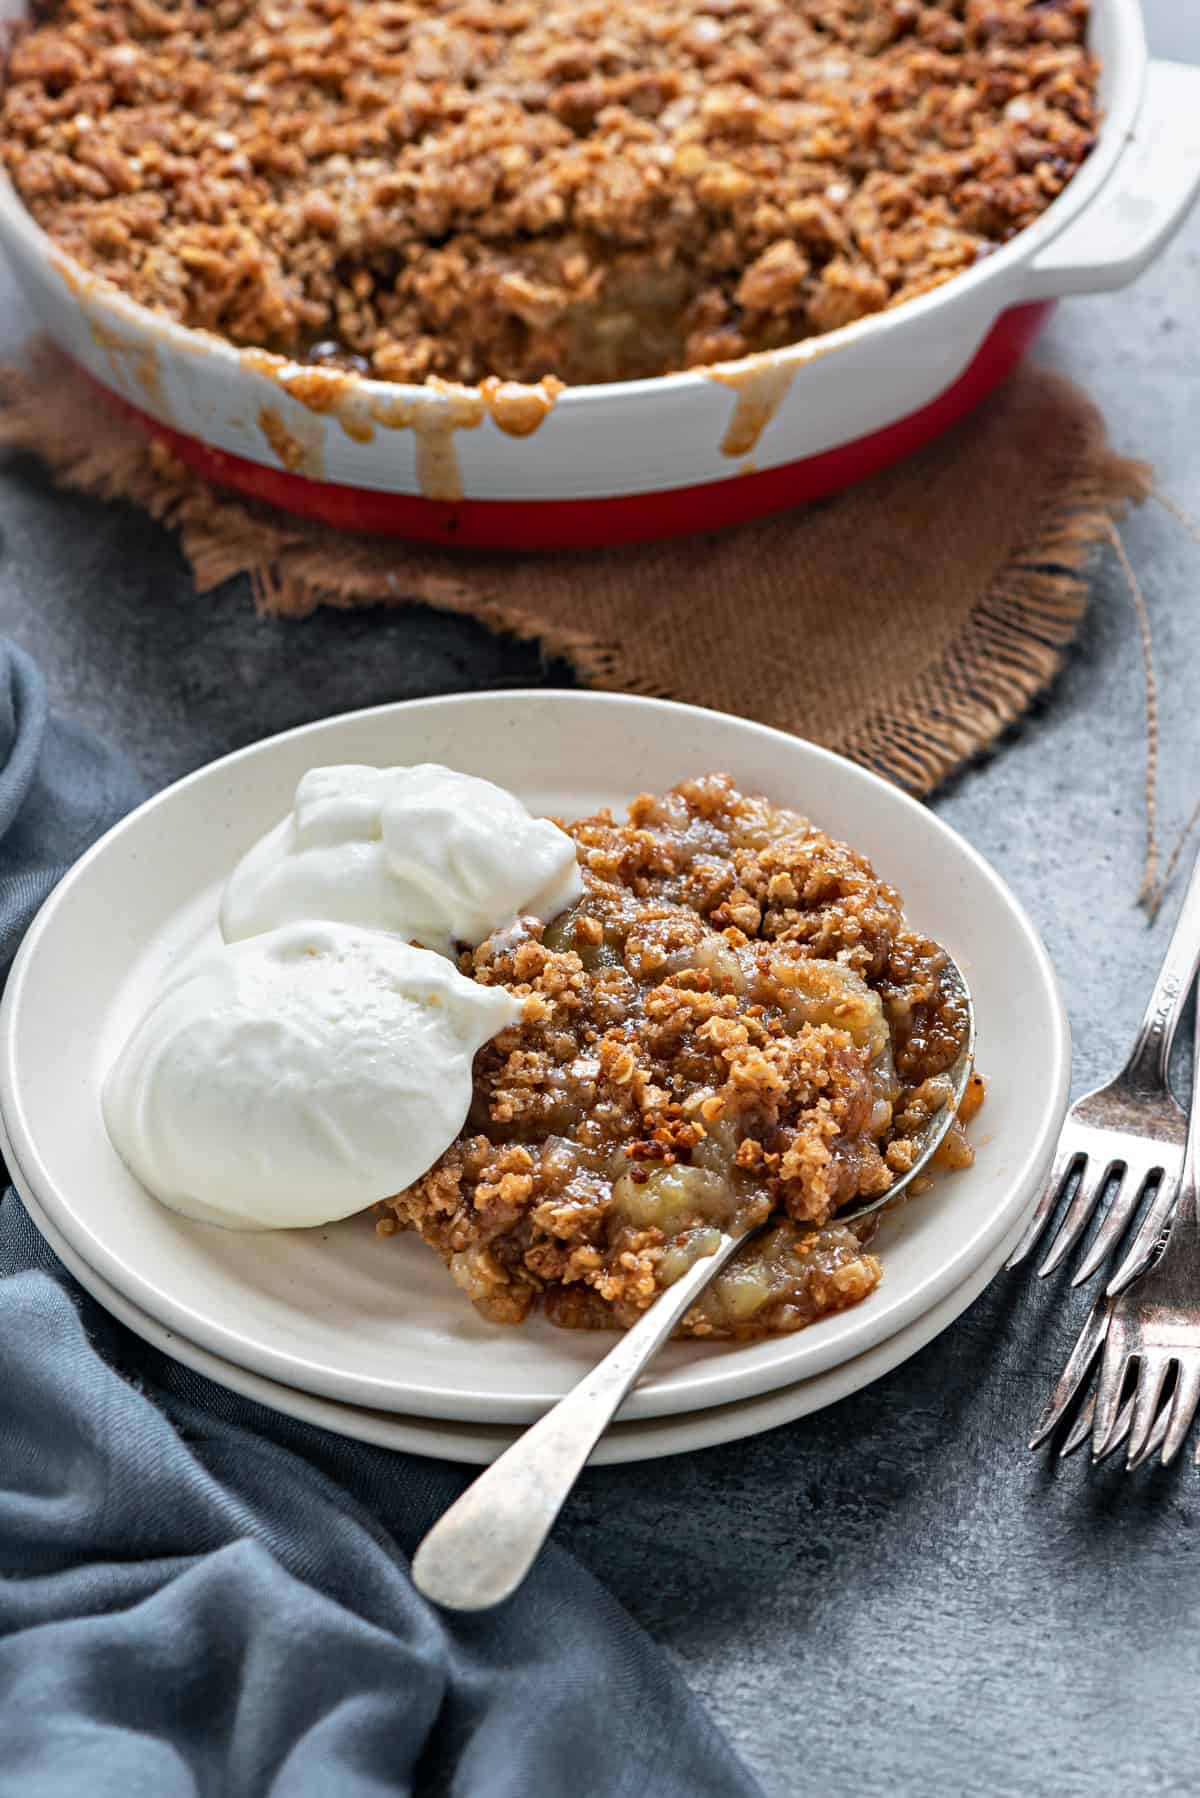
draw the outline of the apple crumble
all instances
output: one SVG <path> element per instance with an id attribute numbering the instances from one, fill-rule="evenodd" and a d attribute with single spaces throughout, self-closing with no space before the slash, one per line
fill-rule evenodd
<path id="1" fill-rule="evenodd" d="M 242 344 L 393 379 L 609 381 L 715 362 L 826 332 L 924 292 L 972 265 L 1035 220 L 1077 171 L 1095 142 L 1097 65 L 1085 46 L 1089 0 L 64 0 L 34 6 L 35 24 L 12 47 L 0 120 L 2 158 L 26 206 L 60 246 L 98 276 L 163 314 Z"/>
<path id="2" fill-rule="evenodd" d="M 968 1022 L 961 990 L 944 978 L 945 952 L 906 924 L 898 892 L 878 879 L 865 858 L 793 813 L 737 791 L 728 777 L 708 776 L 633 802 L 625 822 L 605 812 L 570 825 L 585 885 L 580 900 L 546 927 L 530 918 L 462 955 L 460 968 L 484 985 L 502 984 L 524 1000 L 523 1019 L 482 1048 L 475 1061 L 473 1106 L 462 1134 L 423 1177 L 381 1206 L 380 1234 L 413 1228 L 444 1257 L 456 1282 L 490 1321 L 518 1324 L 535 1304 L 564 1327 L 625 1327 L 732 1223 L 770 1226 L 744 1246 L 684 1318 L 685 1335 L 744 1338 L 791 1331 L 864 1298 L 880 1280 L 879 1260 L 866 1250 L 877 1219 L 838 1223 L 839 1211 L 885 1192 L 913 1164 L 925 1126 L 947 1101 L 949 1071 L 964 1050 Z M 943 1147 L 952 1166 L 972 1159 L 960 1129 Z"/>

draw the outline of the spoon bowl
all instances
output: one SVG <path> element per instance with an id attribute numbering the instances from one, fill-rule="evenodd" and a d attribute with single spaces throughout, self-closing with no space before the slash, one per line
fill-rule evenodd
<path id="1" fill-rule="evenodd" d="M 960 967 L 947 952 L 942 975 L 944 985 L 959 998 L 966 1016 L 966 1034 L 960 1055 L 940 1079 L 946 1083 L 946 1095 L 943 1105 L 933 1113 L 922 1134 L 920 1151 L 912 1167 L 904 1173 L 879 1197 L 851 1205 L 837 1213 L 838 1223 L 848 1223 L 876 1212 L 892 1208 L 916 1178 L 926 1170 L 933 1156 L 944 1140 L 958 1113 L 974 1070 L 976 1035 L 975 1012 L 969 988 Z"/>

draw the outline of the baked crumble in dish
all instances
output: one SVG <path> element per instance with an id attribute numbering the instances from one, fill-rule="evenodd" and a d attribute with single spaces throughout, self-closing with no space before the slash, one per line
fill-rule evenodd
<path id="1" fill-rule="evenodd" d="M 733 1222 L 770 1227 L 743 1247 L 683 1319 L 685 1336 L 746 1339 L 791 1331 L 864 1299 L 880 1280 L 880 1261 L 867 1250 L 878 1216 L 839 1225 L 838 1210 L 881 1194 L 914 1162 L 926 1124 L 945 1105 L 969 1026 L 960 989 L 945 978 L 946 952 L 906 924 L 897 890 L 879 880 L 865 858 L 793 813 L 737 791 L 727 776 L 707 776 L 634 801 L 624 822 L 605 811 L 570 825 L 585 885 L 580 901 L 548 926 L 530 918 L 462 955 L 460 968 L 484 985 L 502 984 L 525 999 L 523 1020 L 480 1050 L 474 1065 L 474 1103 L 462 1134 L 423 1177 L 380 1207 L 379 1233 L 414 1228 L 446 1261 L 456 1282 L 489 1321 L 516 1325 L 536 1306 L 562 1326 L 625 1328 Z M 968 1166 L 973 1156 L 960 1126 L 983 1096 L 977 1077 L 939 1153 L 943 1166 Z"/>
<path id="2" fill-rule="evenodd" d="M 93 273 L 158 312 L 242 344 L 397 381 L 559 378 L 579 384 L 654 375 L 786 345 L 906 301 L 963 271 L 1034 221 L 1077 171 L 1096 141 L 1098 66 L 1086 49 L 1087 0 L 61 0 L 35 7 L 36 23 L 12 47 L 0 120 L 0 151 L 23 202 L 56 242 Z"/>

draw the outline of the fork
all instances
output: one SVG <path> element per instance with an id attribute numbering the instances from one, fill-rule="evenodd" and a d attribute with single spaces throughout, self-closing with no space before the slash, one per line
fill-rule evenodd
<path id="1" fill-rule="evenodd" d="M 1026 1231 L 1006 1265 L 1011 1269 L 1023 1261 L 1038 1244 L 1073 1176 L 1078 1176 L 1075 1193 L 1038 1274 L 1044 1278 L 1058 1267 L 1082 1237 L 1112 1179 L 1116 1184 L 1098 1230 L 1071 1283 L 1077 1286 L 1096 1272 L 1119 1242 L 1148 1189 L 1157 1183 L 1157 1192 L 1130 1249 L 1106 1289 L 1114 1295 L 1124 1290 L 1147 1265 L 1171 1214 L 1178 1187 L 1188 1122 L 1167 1084 L 1170 1053 L 1182 1006 L 1200 965 L 1200 857 L 1194 864 L 1182 905 L 1129 1060 L 1112 1082 L 1077 1099 L 1065 1120 L 1047 1184 Z"/>
<path id="2" fill-rule="evenodd" d="M 1167 1466 L 1179 1451 L 1200 1403 L 1200 1219 L 1197 1214 L 1195 1132 L 1190 1138 L 1168 1241 L 1159 1260 L 1114 1302 L 1102 1351 L 1092 1429 L 1092 1459 L 1102 1459 L 1114 1449 L 1126 1380 L 1136 1362 L 1136 1381 L 1129 1424 L 1126 1467 L 1132 1471 L 1151 1453 L 1151 1437 L 1162 1410 L 1171 1412 L 1161 1450 L 1162 1465 Z M 1162 1398 L 1172 1372 L 1175 1386 L 1165 1406 Z"/>
<path id="3" fill-rule="evenodd" d="M 1091 1434 L 1093 1460 L 1098 1462 L 1126 1443 L 1126 1470 L 1133 1470 L 1159 1450 L 1164 1468 L 1176 1457 L 1200 1403 L 1200 1212 L 1197 1187 L 1200 1174 L 1200 1008 L 1196 1010 L 1191 1108 L 1176 1203 L 1168 1237 L 1157 1259 L 1119 1297 L 1101 1297 L 1092 1309 L 1029 1446 L 1035 1448 L 1045 1441 L 1082 1387 L 1098 1357 L 1100 1366 L 1094 1395 L 1081 1410 L 1059 1453 L 1068 1455 Z M 1136 1363 L 1134 1392 L 1122 1403 L 1127 1381 Z M 1164 1404 L 1164 1393 L 1173 1373 L 1174 1385 Z"/>
<path id="4" fill-rule="evenodd" d="M 1052 1435 L 1086 1379 L 1108 1326 L 1109 1316 L 1115 1301 L 1102 1294 L 1094 1305 L 1071 1357 L 1028 1445 L 1031 1450 L 1036 1450 Z M 1097 1395 L 1093 1389 L 1083 1404 L 1057 1450 L 1060 1460 L 1069 1457 L 1092 1435 Z M 1106 1453 L 1112 1454 L 1127 1440 L 1135 1404 L 1131 1397 L 1121 1406 L 1116 1425 L 1111 1433 Z M 1145 1459 L 1162 1447 L 1171 1414 L 1171 1406 L 1167 1405 L 1159 1412 L 1147 1445 Z M 1076 1358 L 1082 1349 L 1084 1355 L 1082 1368 Z M 1101 1333 L 1097 1340 L 1097 1327 Z"/>

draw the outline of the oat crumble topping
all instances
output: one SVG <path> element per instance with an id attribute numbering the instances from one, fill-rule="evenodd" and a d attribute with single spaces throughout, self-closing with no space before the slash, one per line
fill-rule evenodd
<path id="1" fill-rule="evenodd" d="M 203 0 L 58 0 L 12 49 L 0 120 L 0 151 L 25 205 L 60 245 L 96 274 L 162 313 L 244 344 L 394 379 L 607 381 L 711 363 L 826 332 L 924 292 L 967 268 L 1035 220 L 1086 159 L 1097 131 L 1096 64 L 1084 46 L 1089 0 Z"/>
<path id="2" fill-rule="evenodd" d="M 943 983 L 944 951 L 906 925 L 897 891 L 879 880 L 863 857 L 793 813 L 739 792 L 726 776 L 708 776 L 633 802 L 625 822 L 604 813 L 571 825 L 585 882 L 581 901 L 547 927 L 530 918 L 462 956 L 461 968 L 483 984 L 503 984 L 525 999 L 524 1017 L 476 1057 L 474 1105 L 461 1137 L 419 1181 L 381 1207 L 380 1234 L 413 1228 L 445 1258 L 456 1282 L 489 1320 L 518 1324 L 535 1304 L 565 1327 L 626 1327 L 734 1219 L 772 1226 L 740 1252 L 683 1320 L 684 1335 L 745 1338 L 792 1330 L 865 1298 L 881 1277 L 878 1259 L 866 1251 L 876 1219 L 839 1225 L 836 1213 L 854 1199 L 881 1195 L 913 1161 L 924 1125 L 945 1101 L 947 1073 L 964 1046 L 965 1019 L 957 993 Z M 946 1162 L 965 1166 L 971 1152 L 961 1132 L 947 1142 Z"/>

